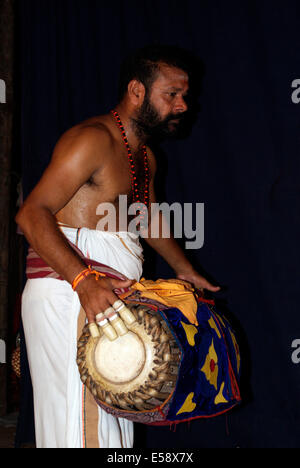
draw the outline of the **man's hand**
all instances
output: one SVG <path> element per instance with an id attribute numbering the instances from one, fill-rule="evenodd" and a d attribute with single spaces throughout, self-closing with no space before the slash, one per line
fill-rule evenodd
<path id="1" fill-rule="evenodd" d="M 195 288 L 200 289 L 205 289 L 212 292 L 216 292 L 220 290 L 222 288 L 215 286 L 214 286 L 207 280 L 202 276 L 199 274 L 194 270 L 190 272 L 182 274 L 178 274 L 176 278 L 187 281 L 192 284 Z"/>
<path id="2" fill-rule="evenodd" d="M 104 312 L 116 302 L 119 298 L 113 291 L 114 289 L 130 287 L 135 281 L 133 280 L 119 280 L 108 278 L 99 278 L 97 281 L 94 275 L 90 275 L 78 284 L 76 291 L 78 294 L 80 302 L 87 316 L 88 323 L 92 323 L 96 321 L 95 318 L 100 312 Z"/>

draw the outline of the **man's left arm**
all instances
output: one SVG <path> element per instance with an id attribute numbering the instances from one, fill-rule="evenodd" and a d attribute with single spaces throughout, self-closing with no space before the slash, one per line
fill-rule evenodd
<path id="1" fill-rule="evenodd" d="M 156 163 L 155 158 L 151 150 L 147 148 L 150 172 L 149 193 L 149 200 L 148 223 L 147 229 L 144 229 L 141 233 L 145 240 L 170 266 L 175 272 L 178 279 L 186 280 L 192 284 L 197 288 L 204 289 L 214 292 L 220 291 L 220 287 L 215 286 L 197 272 L 187 258 L 184 252 L 171 234 L 170 226 L 166 224 L 167 222 L 160 210 L 151 210 L 151 204 L 156 202 L 154 186 L 154 180 L 156 169 Z M 156 235 L 152 237 L 150 232 L 156 232 Z M 152 229 L 154 225 L 156 229 Z"/>

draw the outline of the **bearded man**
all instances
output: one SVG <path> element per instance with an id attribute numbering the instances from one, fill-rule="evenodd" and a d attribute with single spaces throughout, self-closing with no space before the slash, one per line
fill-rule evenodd
<path id="1" fill-rule="evenodd" d="M 127 195 L 129 202 L 140 202 L 148 206 L 155 201 L 154 182 L 157 161 L 147 143 L 151 137 L 175 135 L 188 108 L 185 99 L 189 89 L 188 68 L 176 48 L 164 46 L 145 47 L 127 60 L 121 70 L 119 103 L 112 113 L 91 118 L 68 130 L 57 143 L 50 163 L 39 182 L 25 201 L 16 218 L 36 256 L 42 263 L 38 275 L 33 272 L 38 263 L 28 264 L 28 278 L 22 298 L 22 316 L 34 395 L 36 442 L 37 448 L 85 448 L 86 432 L 83 415 L 83 391 L 76 363 L 77 328 L 80 309 L 85 311 L 87 322 L 94 323 L 98 314 L 114 304 L 118 297 L 113 290 L 128 287 L 142 276 L 142 248 L 137 234 L 119 229 L 118 223 L 119 195 Z M 176 277 L 188 281 L 198 288 L 204 288 L 214 292 L 219 290 L 196 272 L 174 239 L 162 237 L 145 239 L 168 263 L 174 270 Z M 92 446 L 110 448 L 133 447 L 133 426 L 130 421 L 115 418 L 99 409 L 94 423 L 96 436 Z M 116 215 L 116 232 L 96 229 L 99 219 L 96 207 L 107 202 L 114 204 Z M 80 275 L 87 269 L 83 257 L 111 267 L 123 275 L 123 281 L 106 277 L 99 278 L 95 274 Z M 75 287 L 73 281 L 80 278 Z"/>

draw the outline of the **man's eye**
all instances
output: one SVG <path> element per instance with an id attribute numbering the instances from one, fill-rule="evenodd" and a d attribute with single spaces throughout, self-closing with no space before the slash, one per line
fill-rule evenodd
<path id="1" fill-rule="evenodd" d="M 173 98 L 175 98 L 177 93 L 175 92 L 170 92 L 169 95 Z"/>

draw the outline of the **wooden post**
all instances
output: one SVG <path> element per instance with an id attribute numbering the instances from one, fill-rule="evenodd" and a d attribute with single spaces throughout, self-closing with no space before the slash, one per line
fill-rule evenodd
<path id="1" fill-rule="evenodd" d="M 9 258 L 10 194 L 10 179 L 12 144 L 13 120 L 13 77 L 14 55 L 14 0 L 0 0 L 0 95 L 0 339 L 3 347 L 3 342 L 6 345 L 8 338 L 8 280 Z M 7 365 L 0 362 L 0 416 L 5 415 L 7 408 Z"/>

